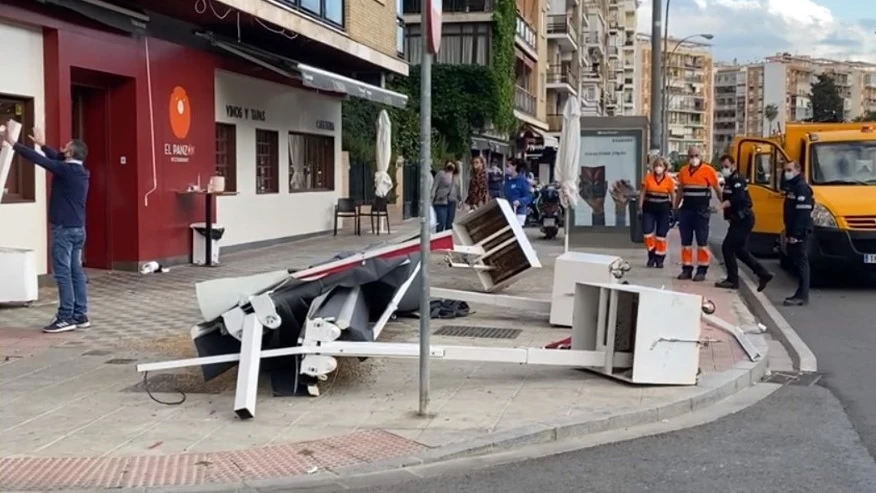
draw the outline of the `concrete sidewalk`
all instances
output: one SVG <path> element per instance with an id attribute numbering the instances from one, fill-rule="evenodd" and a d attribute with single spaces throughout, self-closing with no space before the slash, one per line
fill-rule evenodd
<path id="1" fill-rule="evenodd" d="M 417 418 L 417 361 L 405 360 L 342 361 L 339 371 L 323 385 L 320 398 L 271 398 L 268 382 L 264 380 L 255 420 L 240 422 L 232 412 L 235 371 L 204 385 L 197 371 L 149 376 L 149 388 L 159 400 L 174 402 L 185 392 L 185 403 L 165 406 L 149 399 L 134 364 L 194 355 L 187 329 L 198 320 L 193 285 L 198 280 L 264 271 L 281 266 L 302 266 L 329 256 L 324 237 L 227 256 L 219 268 L 184 267 L 149 276 L 124 273 L 99 274 L 91 279 L 93 328 L 68 334 L 46 335 L 36 330 L 53 314 L 55 301 L 49 289 L 38 307 L 0 310 L 0 394 L 0 490 L 84 489 L 227 485 L 333 481 L 339 476 L 481 453 L 672 418 L 718 400 L 761 379 L 767 362 L 750 363 L 735 340 L 719 331 L 704 326 L 700 362 L 703 374 L 697 387 L 638 387 L 572 369 L 475 363 L 433 362 L 431 418 Z M 513 313 L 484 306 L 473 306 L 474 313 L 462 320 L 432 320 L 433 331 L 448 326 L 506 329 L 481 338 L 433 336 L 434 344 L 472 344 L 497 347 L 540 346 L 567 336 L 569 330 L 549 327 L 544 314 Z M 719 272 L 713 272 L 709 283 L 677 282 L 674 262 L 663 270 L 645 269 L 643 249 L 605 252 L 626 257 L 634 267 L 627 277 L 630 282 L 698 293 L 717 302 L 719 317 L 746 327 L 754 325 L 753 318 L 735 293 L 711 287 Z M 529 273 L 505 293 L 546 298 L 550 293 L 554 258 L 562 252 L 562 240 L 546 241 L 532 238 L 545 268 Z M 434 257 L 433 284 L 468 290 L 479 287 L 473 273 L 450 269 Z M 399 319 L 386 328 L 381 341 L 415 342 L 418 320 Z M 379 238 L 344 235 L 333 240 L 332 252 L 358 248 Z M 409 222 L 393 238 L 413 233 L 417 222 Z M 756 335 L 755 340 L 766 353 L 766 340 Z M 677 258 L 677 238 L 673 238 L 672 258 Z"/>

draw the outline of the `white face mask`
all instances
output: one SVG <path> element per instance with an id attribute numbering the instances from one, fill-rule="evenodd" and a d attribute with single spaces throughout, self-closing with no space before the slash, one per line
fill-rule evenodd
<path id="1" fill-rule="evenodd" d="M 784 174 L 784 179 L 787 181 L 791 180 L 796 177 L 796 173 L 792 171 L 785 171 Z"/>
<path id="2" fill-rule="evenodd" d="M 663 166 L 657 166 L 653 169 L 656 175 L 661 175 L 664 173 L 665 169 Z"/>
<path id="3" fill-rule="evenodd" d="M 700 162 L 700 160 L 698 157 L 694 157 L 689 159 L 689 164 L 694 167 L 699 166 Z"/>
<path id="4" fill-rule="evenodd" d="M 730 168 L 723 168 L 722 166 L 721 173 L 724 177 L 729 177 L 733 172 L 734 171 Z"/>

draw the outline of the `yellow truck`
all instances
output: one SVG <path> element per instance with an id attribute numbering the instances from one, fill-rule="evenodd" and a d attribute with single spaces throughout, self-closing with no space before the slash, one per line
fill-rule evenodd
<path id="1" fill-rule="evenodd" d="M 812 213 L 814 231 L 809 247 L 810 264 L 814 274 L 839 268 L 876 269 L 876 123 L 788 123 L 783 134 L 767 138 L 740 136 L 735 139 L 731 152 L 739 164 L 740 172 L 747 176 L 756 219 L 750 245 L 753 253 L 764 257 L 778 253 L 784 266 L 788 263 L 785 251 L 783 216 L 783 165 L 789 161 L 796 161 L 802 165 L 804 177 L 813 190 L 816 204 Z"/>

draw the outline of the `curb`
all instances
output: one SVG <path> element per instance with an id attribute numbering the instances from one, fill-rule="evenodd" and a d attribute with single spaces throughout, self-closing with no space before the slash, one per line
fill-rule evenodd
<path id="1" fill-rule="evenodd" d="M 483 437 L 454 443 L 430 449 L 413 456 L 399 457 L 363 464 L 322 471 L 309 475 L 283 478 L 246 480 L 233 483 L 210 483 L 186 486 L 166 486 L 128 489 L 52 490 L 54 493 L 117 493 L 124 491 L 143 493 L 193 493 L 271 490 L 275 489 L 294 490 L 365 487 L 377 480 L 385 482 L 388 476 L 397 475 L 399 481 L 418 478 L 409 468 L 509 451 L 521 447 L 543 445 L 570 440 L 598 433 L 627 429 L 636 426 L 662 422 L 700 410 L 731 396 L 758 383 L 767 372 L 768 344 L 764 336 L 757 334 L 748 335 L 763 355 L 757 362 L 741 361 L 725 372 L 702 375 L 696 387 L 698 392 L 692 396 L 667 404 L 610 415 L 600 419 L 565 418 L 549 423 L 524 426 Z"/>
<path id="2" fill-rule="evenodd" d="M 738 291 L 743 301 L 755 317 L 766 327 L 769 334 L 775 339 L 779 341 L 788 352 L 795 369 L 800 372 L 817 372 L 817 358 L 811 350 L 779 311 L 775 307 L 765 294 L 756 290 L 756 284 L 749 273 L 740 268 L 739 272 L 740 282 Z M 713 238 L 709 246 L 712 251 L 721 251 L 721 243 Z M 753 334 L 748 334 L 750 338 Z"/>
<path id="3" fill-rule="evenodd" d="M 816 356 L 797 333 L 766 296 L 761 292 L 757 292 L 755 283 L 748 273 L 740 271 L 740 294 L 743 300 L 758 320 L 766 326 L 769 333 L 785 347 L 789 354 L 796 370 L 802 372 L 816 372 L 818 368 Z"/>

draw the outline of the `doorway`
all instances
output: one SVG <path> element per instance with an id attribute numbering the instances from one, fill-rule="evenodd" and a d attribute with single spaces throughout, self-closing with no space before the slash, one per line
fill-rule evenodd
<path id="1" fill-rule="evenodd" d="M 83 263 L 87 268 L 110 269 L 112 264 L 108 188 L 108 112 L 109 104 L 108 89 L 101 87 L 78 85 L 73 85 L 71 89 L 72 129 L 72 138 L 81 139 L 87 144 L 89 152 L 85 162 L 90 172 L 89 189 L 86 207 L 86 232 L 87 238 L 83 252 Z"/>

